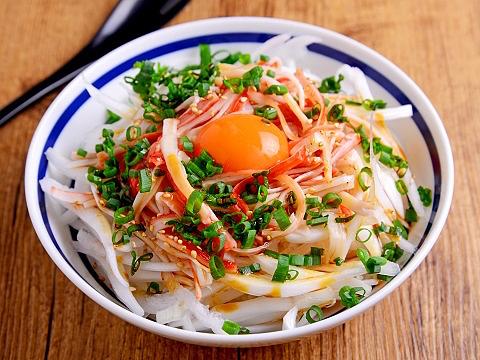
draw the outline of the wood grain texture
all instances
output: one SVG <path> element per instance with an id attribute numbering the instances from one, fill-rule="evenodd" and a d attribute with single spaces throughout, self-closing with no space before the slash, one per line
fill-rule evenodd
<path id="1" fill-rule="evenodd" d="M 360 359 L 475 359 L 480 351 L 480 272 L 477 267 L 480 256 L 479 216 L 480 130 L 480 74 L 480 2 L 476 0 L 409 0 L 384 2 L 371 0 L 301 1 L 275 1 L 193 0 L 171 23 L 218 16 L 257 15 L 294 19 L 322 26 L 352 37 L 380 52 L 407 72 L 427 94 L 441 115 L 452 143 L 456 167 L 455 198 L 447 224 L 437 244 L 418 270 L 396 291 L 385 300 L 358 318 L 327 332 L 289 344 L 253 349 L 219 349 L 186 345 L 144 332 L 111 315 L 82 294 L 53 264 L 37 239 L 28 217 L 23 190 L 24 163 L 30 139 L 39 120 L 56 94 L 49 96 L 0 129 L 0 156 L 2 167 L 0 187 L 0 353 L 4 359 L 116 359 L 120 358 L 239 359 L 261 358 L 268 359 Z M 76 53 L 91 37 L 115 4 L 114 0 L 63 0 L 2 0 L 0 4 L 0 107 L 43 78 Z"/>

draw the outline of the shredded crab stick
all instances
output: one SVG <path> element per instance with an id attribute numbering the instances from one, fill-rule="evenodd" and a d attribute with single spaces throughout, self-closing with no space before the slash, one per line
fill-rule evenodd
<path id="1" fill-rule="evenodd" d="M 77 149 L 71 149 L 67 155 L 52 147 L 46 151 L 49 167 L 48 176 L 40 181 L 42 191 L 66 209 L 60 220 L 78 230 L 74 248 L 96 262 L 101 275 L 126 307 L 135 313 L 171 327 L 229 335 L 291 329 L 319 321 L 342 307 L 352 307 L 370 295 L 373 287 L 385 283 L 398 274 L 417 246 L 427 225 L 432 201 L 432 191 L 424 185 L 418 186 L 402 150 L 388 129 L 390 122 L 403 121 L 412 115 L 411 105 L 389 108 L 384 100 L 374 98 L 365 75 L 358 69 L 344 64 L 335 74 L 310 74 L 291 60 L 301 59 L 307 45 L 320 40 L 283 34 L 271 39 L 252 54 L 240 52 L 211 52 L 209 45 L 200 45 L 200 63 L 179 70 L 147 61 L 135 63 L 136 75 L 124 78 L 132 90 L 128 103 L 120 102 L 86 83 L 86 87 L 93 98 L 108 109 L 105 125 L 89 130 Z"/>

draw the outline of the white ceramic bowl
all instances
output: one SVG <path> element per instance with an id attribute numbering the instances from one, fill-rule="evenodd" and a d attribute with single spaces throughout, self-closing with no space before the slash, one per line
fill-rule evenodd
<path id="1" fill-rule="evenodd" d="M 105 109 L 93 101 L 86 92 L 82 79 L 77 77 L 64 89 L 47 110 L 35 133 L 30 147 L 26 166 L 25 187 L 28 207 L 32 222 L 43 246 L 56 264 L 67 277 L 90 298 L 109 311 L 134 325 L 157 334 L 184 342 L 214 346 L 254 346 L 285 342 L 334 327 L 365 311 L 389 294 L 407 278 L 428 254 L 439 235 L 449 211 L 453 189 L 453 162 L 450 144 L 440 118 L 428 99 L 415 83 L 396 66 L 374 51 L 359 43 L 340 34 L 307 24 L 278 19 L 233 17 L 210 19 L 187 23 L 157 31 L 130 42 L 113 51 L 96 62 L 83 72 L 85 77 L 103 91 L 117 98 L 127 98 L 121 83 L 124 75 L 130 71 L 135 60 L 156 59 L 164 63 L 180 66 L 197 60 L 197 44 L 210 43 L 214 49 L 239 49 L 250 51 L 275 34 L 285 33 L 311 35 L 321 39 L 320 43 L 309 46 L 309 53 L 297 64 L 321 76 L 331 75 L 343 62 L 361 68 L 367 77 L 375 98 L 384 98 L 391 107 L 400 104 L 413 104 L 414 114 L 412 120 L 395 122 L 390 126 L 405 151 L 417 183 L 430 186 L 434 191 L 430 222 L 418 250 L 397 276 L 355 307 L 340 312 L 317 323 L 286 331 L 259 334 L 228 336 L 186 331 L 162 325 L 134 314 L 125 308 L 114 298 L 113 294 L 97 277 L 90 265 L 72 249 L 69 229 L 59 221 L 56 207 L 46 199 L 37 182 L 48 172 L 52 176 L 56 176 L 49 167 L 44 152 L 49 147 L 54 146 L 67 154 L 77 148 L 83 136 L 90 129 L 104 121 Z"/>

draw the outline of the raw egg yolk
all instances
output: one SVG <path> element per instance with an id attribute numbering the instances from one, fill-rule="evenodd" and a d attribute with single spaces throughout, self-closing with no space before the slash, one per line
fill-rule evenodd
<path id="1" fill-rule="evenodd" d="M 289 152 L 287 139 L 284 133 L 273 124 L 266 123 L 261 117 L 253 115 L 241 114 L 229 114 L 205 126 L 200 132 L 195 142 L 196 151 L 206 150 L 214 159 L 217 162 L 223 166 L 225 172 L 251 169 L 254 170 L 264 170 L 287 158 Z"/>

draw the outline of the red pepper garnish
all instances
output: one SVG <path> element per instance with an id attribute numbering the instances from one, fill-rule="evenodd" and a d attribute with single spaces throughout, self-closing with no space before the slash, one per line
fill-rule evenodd
<path id="1" fill-rule="evenodd" d="M 224 258 L 223 263 L 226 271 L 230 273 L 235 273 L 237 270 L 237 265 L 233 262 L 229 260 L 225 260 Z"/>

